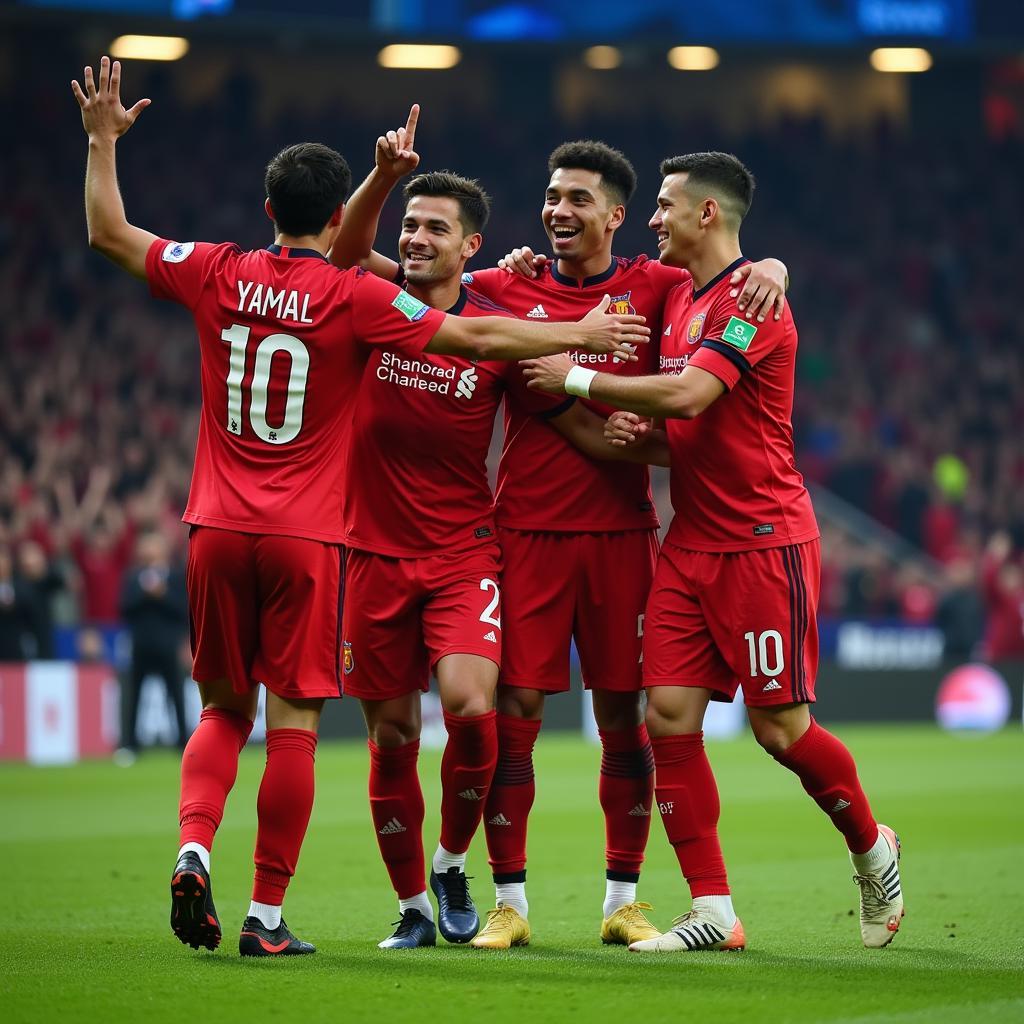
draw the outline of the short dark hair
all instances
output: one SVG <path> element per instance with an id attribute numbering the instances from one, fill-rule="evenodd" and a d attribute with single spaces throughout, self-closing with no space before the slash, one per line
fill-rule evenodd
<path id="1" fill-rule="evenodd" d="M 351 171 L 345 159 L 336 151 L 322 144 L 308 142 L 290 146 L 280 151 L 266 166 L 265 187 L 278 231 L 293 236 L 317 235 L 324 229 L 338 205 L 347 200 L 352 184 Z"/>
<path id="2" fill-rule="evenodd" d="M 551 153 L 548 163 L 549 174 L 560 168 L 588 170 L 600 174 L 605 192 L 618 203 L 626 206 L 635 192 L 637 182 L 636 173 L 631 163 L 622 152 L 602 142 L 593 140 L 579 140 L 561 144 Z"/>
<path id="3" fill-rule="evenodd" d="M 668 158 L 660 163 L 660 172 L 663 177 L 677 173 L 688 173 L 688 182 L 717 191 L 729 201 L 738 224 L 743 220 L 750 208 L 756 183 L 752 173 L 735 155 L 719 152 L 700 152 Z"/>
<path id="4" fill-rule="evenodd" d="M 403 189 L 403 195 L 406 205 L 415 196 L 442 197 L 455 199 L 459 208 L 459 219 L 466 235 L 483 231 L 489 218 L 490 208 L 490 198 L 476 179 L 465 178 L 450 171 L 443 170 L 420 174 L 410 180 Z"/>

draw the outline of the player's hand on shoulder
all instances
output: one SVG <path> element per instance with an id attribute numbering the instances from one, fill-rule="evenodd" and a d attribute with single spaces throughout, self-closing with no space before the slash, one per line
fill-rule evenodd
<path id="1" fill-rule="evenodd" d="M 746 264 L 732 273 L 730 283 L 737 286 L 744 280 L 743 289 L 733 288 L 729 294 L 737 300 L 737 308 L 749 319 L 755 318 L 761 323 L 771 314 L 779 321 L 783 311 L 788 280 L 788 271 L 784 263 L 774 258 L 769 258 L 758 262 Z"/>
<path id="2" fill-rule="evenodd" d="M 377 139 L 375 153 L 375 164 L 378 171 L 388 178 L 397 180 L 412 172 L 418 167 L 420 160 L 419 154 L 415 151 L 415 136 L 420 110 L 419 104 L 413 104 L 405 126 L 388 132 Z"/>
<path id="3" fill-rule="evenodd" d="M 567 355 L 561 354 L 520 361 L 528 388 L 558 395 L 564 393 L 565 380 L 569 372 L 575 364 Z"/>
<path id="4" fill-rule="evenodd" d="M 139 100 L 127 111 L 120 100 L 120 87 L 121 67 L 120 62 L 115 60 L 112 65 L 108 57 L 103 55 L 100 62 L 98 81 L 94 78 L 92 66 L 85 66 L 83 75 L 84 89 L 76 80 L 72 80 L 71 87 L 82 113 L 83 128 L 89 137 L 112 141 L 124 134 L 134 123 L 140 114 L 152 101 L 147 98 Z"/>
<path id="5" fill-rule="evenodd" d="M 644 419 L 632 412 L 616 411 L 606 421 L 604 427 L 604 435 L 606 442 L 615 447 L 623 447 L 641 440 L 652 429 L 652 420 Z"/>
<path id="6" fill-rule="evenodd" d="M 516 274 L 529 278 L 536 278 L 539 272 L 548 263 L 549 259 L 545 254 L 535 254 L 530 247 L 523 247 L 514 249 L 503 258 L 498 261 L 498 267 L 510 274 Z"/>

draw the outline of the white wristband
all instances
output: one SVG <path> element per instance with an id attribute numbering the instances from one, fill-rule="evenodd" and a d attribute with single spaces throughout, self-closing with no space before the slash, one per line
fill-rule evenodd
<path id="1" fill-rule="evenodd" d="M 590 387 L 593 380 L 597 375 L 597 371 L 573 364 L 566 377 L 564 383 L 565 394 L 586 398 L 590 398 Z"/>

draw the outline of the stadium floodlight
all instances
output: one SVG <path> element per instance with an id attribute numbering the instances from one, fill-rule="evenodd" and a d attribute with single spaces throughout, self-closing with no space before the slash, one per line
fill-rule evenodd
<path id="1" fill-rule="evenodd" d="M 587 49 L 584 53 L 584 61 L 590 68 L 598 70 L 609 70 L 619 67 L 622 61 L 622 53 L 617 47 L 606 45 L 596 45 Z"/>
<path id="2" fill-rule="evenodd" d="M 378 62 L 381 67 L 388 68 L 421 69 L 448 69 L 458 64 L 461 59 L 461 52 L 457 47 L 449 45 L 405 44 L 391 44 L 381 49 L 378 55 Z"/>
<path id="3" fill-rule="evenodd" d="M 913 47 L 904 47 L 900 48 L 878 48 L 872 51 L 870 58 L 871 65 L 876 71 L 885 72 L 913 73 L 926 71 L 931 68 L 933 61 L 931 54 L 925 49 Z"/>
<path id="4" fill-rule="evenodd" d="M 127 34 L 117 37 L 110 45 L 110 53 L 113 58 L 161 61 L 173 61 L 184 57 L 189 48 L 189 42 L 185 37 L 140 35 Z"/>
<path id="5" fill-rule="evenodd" d="M 678 46 L 672 48 L 668 53 L 667 58 L 669 63 L 674 69 L 690 71 L 704 71 L 713 69 L 719 64 L 720 58 L 718 51 L 711 47 L 703 46 Z"/>

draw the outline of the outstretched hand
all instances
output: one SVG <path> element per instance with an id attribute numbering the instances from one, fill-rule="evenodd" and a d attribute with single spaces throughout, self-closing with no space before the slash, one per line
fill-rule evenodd
<path id="1" fill-rule="evenodd" d="M 140 99 L 129 109 L 124 108 L 119 94 L 121 69 L 120 62 L 115 60 L 112 65 L 108 57 L 103 55 L 100 63 L 98 86 L 94 80 L 92 66 L 84 67 L 84 90 L 76 80 L 72 80 L 71 87 L 82 112 L 83 128 L 90 138 L 116 139 L 128 131 L 140 114 L 151 102 L 149 98 Z"/>
<path id="2" fill-rule="evenodd" d="M 388 178 L 397 180 L 414 171 L 420 162 L 419 154 L 415 150 L 415 135 L 420 109 L 419 104 L 412 104 L 405 127 L 390 131 L 377 139 L 375 154 L 375 163 L 378 170 Z"/>

